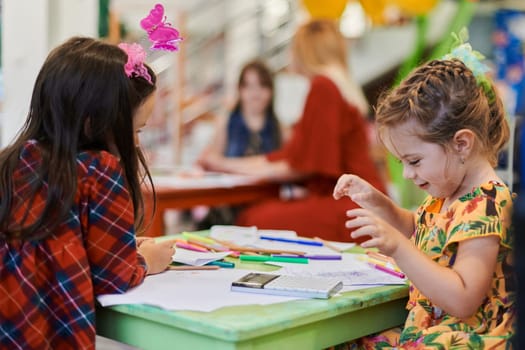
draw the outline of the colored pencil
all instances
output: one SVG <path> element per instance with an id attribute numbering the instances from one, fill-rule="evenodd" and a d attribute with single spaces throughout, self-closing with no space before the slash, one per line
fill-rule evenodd
<path id="1" fill-rule="evenodd" d="M 343 252 L 343 250 L 338 248 L 329 242 L 319 237 L 314 237 L 314 241 L 315 240 L 322 243 L 328 248 L 333 250 L 339 253 Z"/>
<path id="2" fill-rule="evenodd" d="M 241 253 L 248 252 L 256 253 L 277 254 L 281 254 L 300 255 L 304 255 L 307 253 L 303 251 L 288 250 L 270 249 L 247 247 L 239 246 L 229 242 L 215 239 L 217 242 L 237 252 L 243 252 Z"/>

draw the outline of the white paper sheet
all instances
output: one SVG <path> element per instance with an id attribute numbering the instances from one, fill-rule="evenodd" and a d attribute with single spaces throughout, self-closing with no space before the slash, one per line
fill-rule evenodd
<path id="1" fill-rule="evenodd" d="M 197 266 L 201 266 L 213 261 L 220 260 L 229 255 L 229 252 L 210 252 L 206 253 L 193 251 L 181 248 L 176 248 L 175 254 L 171 257 L 173 261 L 189 265 Z"/>
<path id="2" fill-rule="evenodd" d="M 286 238 L 290 238 L 292 239 L 297 238 L 297 234 L 295 231 L 289 230 L 279 230 L 261 229 L 257 229 L 257 234 L 261 236 L 274 237 Z"/>
<path id="3" fill-rule="evenodd" d="M 245 226 L 222 225 L 215 225 L 210 228 L 210 237 L 215 239 L 233 242 L 238 245 L 242 246 L 253 243 L 258 240 L 257 230 L 257 226 L 243 227 Z"/>
<path id="4" fill-rule="evenodd" d="M 104 306 L 123 304 L 149 304 L 169 310 L 181 310 L 210 311 L 223 307 L 241 305 L 278 303 L 301 298 L 238 292 L 230 292 L 231 282 L 250 272 L 249 270 L 231 269 L 222 269 L 211 271 L 170 271 L 147 277 L 143 284 L 122 295 L 103 295 L 98 297 L 99 302 Z M 356 254 L 342 254 L 342 260 L 309 260 L 309 264 L 272 263 L 282 267 L 277 273 L 285 275 L 328 277 L 340 279 L 345 284 L 341 292 L 388 284 L 404 284 L 405 280 L 375 269 L 359 259 Z M 314 246 L 265 240 L 260 240 L 256 227 L 221 226 L 215 227 L 215 231 L 212 227 L 212 237 L 232 241 L 237 244 L 269 249 L 290 250 L 297 250 L 316 255 L 336 255 L 333 250 L 325 246 Z M 202 253 L 178 248 L 172 260 L 191 265 L 203 265 L 211 261 L 224 258 L 229 253 Z M 294 231 L 264 230 L 264 234 L 285 238 L 296 238 Z M 354 244 L 341 242 L 332 242 L 346 249 Z"/>
<path id="5" fill-rule="evenodd" d="M 123 294 L 102 295 L 97 298 L 102 306 L 108 306 L 122 304 L 149 304 L 169 310 L 211 311 L 222 307 L 229 306 L 259 304 L 263 305 L 294 300 L 302 298 L 237 292 L 230 292 L 231 282 L 252 271 L 232 269 L 222 269 L 210 271 L 167 271 L 163 273 L 146 277 L 143 284 Z"/>
<path id="6" fill-rule="evenodd" d="M 278 273 L 299 276 L 312 276 L 336 278 L 342 280 L 344 285 L 350 286 L 365 285 L 387 285 L 406 284 L 406 279 L 397 277 L 376 269 L 359 259 L 362 254 L 343 254 L 342 260 L 310 260 L 308 264 L 292 264 L 276 262 L 271 262 L 272 265 L 282 266 Z"/>
<path id="7" fill-rule="evenodd" d="M 224 173 L 205 173 L 200 176 L 183 176 L 175 174 L 152 175 L 153 182 L 156 187 L 167 187 L 184 189 L 189 188 L 228 188 L 240 185 L 249 184 L 258 181 L 258 178 L 253 176 L 228 174 Z"/>
<path id="8" fill-rule="evenodd" d="M 97 299 L 104 306 L 124 304 L 147 304 L 170 310 L 179 310 L 210 311 L 223 307 L 231 306 L 257 304 L 263 305 L 289 301 L 301 298 L 238 292 L 230 292 L 231 282 L 253 271 L 237 269 L 220 269 L 211 271 L 167 271 L 163 273 L 146 277 L 143 284 L 123 294 L 101 295 Z M 405 280 L 387 274 L 371 268 L 351 254 L 344 254 L 342 261 L 311 261 L 308 265 L 298 264 L 274 263 L 283 267 L 273 273 L 303 276 L 315 276 L 337 278 L 343 281 L 344 285 L 342 292 L 366 288 L 377 285 L 388 284 L 404 284 Z"/>

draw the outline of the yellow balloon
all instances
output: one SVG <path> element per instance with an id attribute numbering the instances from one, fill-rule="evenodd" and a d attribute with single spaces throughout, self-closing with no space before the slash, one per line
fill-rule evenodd
<path id="1" fill-rule="evenodd" d="M 304 6 L 309 13 L 313 18 L 321 18 L 336 19 L 340 18 L 347 4 L 347 0 L 302 0 Z"/>
<path id="2" fill-rule="evenodd" d="M 392 4 L 396 5 L 403 11 L 408 14 L 413 15 L 423 15 L 429 12 L 437 4 L 438 0 L 390 0 Z"/>
<path id="3" fill-rule="evenodd" d="M 385 9 L 389 0 L 360 0 L 361 5 L 363 9 L 366 14 L 370 19 L 374 25 L 380 25 L 385 23 Z"/>

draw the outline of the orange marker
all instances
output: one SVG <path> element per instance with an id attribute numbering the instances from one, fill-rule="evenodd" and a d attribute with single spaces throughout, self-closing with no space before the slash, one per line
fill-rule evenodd
<path id="1" fill-rule="evenodd" d="M 366 254 L 371 257 L 376 258 L 376 259 L 391 263 L 395 263 L 394 259 L 390 257 L 380 253 L 372 251 L 366 251 Z"/>

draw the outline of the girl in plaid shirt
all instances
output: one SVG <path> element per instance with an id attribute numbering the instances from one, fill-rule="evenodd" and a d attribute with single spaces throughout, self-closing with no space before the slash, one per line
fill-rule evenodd
<path id="1" fill-rule="evenodd" d="M 170 243 L 156 244 L 151 240 L 136 241 L 135 233 L 142 225 L 144 214 L 141 181 L 146 177 L 152 182 L 138 146 L 136 135 L 146 123 L 154 104 L 156 76 L 143 62 L 144 53 L 138 45 L 123 45 L 119 47 L 88 38 L 75 37 L 51 51 L 37 77 L 26 122 L 15 140 L 0 153 L 0 348 L 21 349 L 80 349 L 95 348 L 95 295 L 109 293 L 121 293 L 141 283 L 146 275 L 163 271 L 170 262 L 174 251 Z"/>

